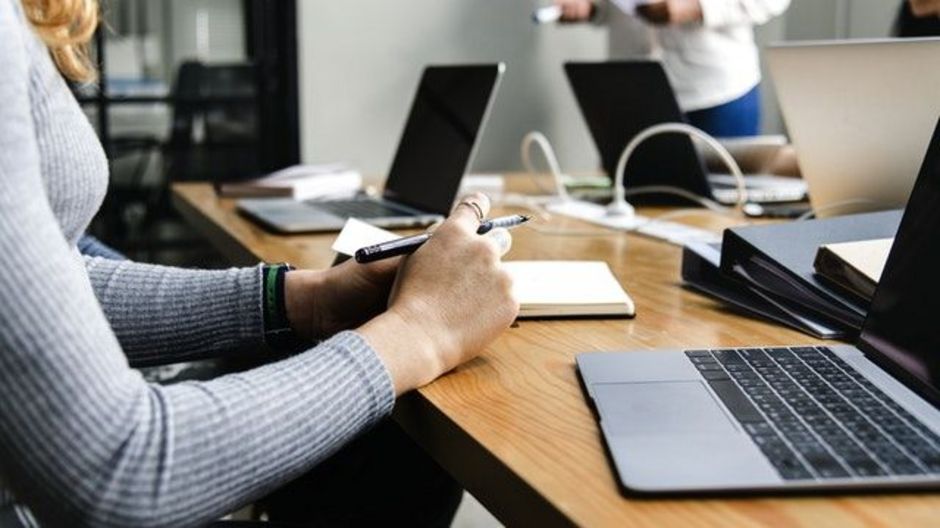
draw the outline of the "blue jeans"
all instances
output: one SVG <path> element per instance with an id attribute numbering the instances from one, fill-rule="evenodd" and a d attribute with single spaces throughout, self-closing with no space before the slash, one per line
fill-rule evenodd
<path id="1" fill-rule="evenodd" d="M 694 111 L 687 113 L 687 118 L 690 124 L 716 137 L 737 137 L 758 135 L 760 130 L 760 89 L 756 85 L 752 90 L 737 99 L 717 106 Z"/>

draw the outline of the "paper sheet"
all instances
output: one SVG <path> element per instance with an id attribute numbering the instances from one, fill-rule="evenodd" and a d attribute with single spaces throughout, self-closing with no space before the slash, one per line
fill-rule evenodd
<path id="1" fill-rule="evenodd" d="M 333 251 L 348 256 L 353 256 L 357 250 L 363 247 L 390 241 L 401 237 L 396 234 L 354 218 L 349 218 L 334 242 L 332 246 Z"/>

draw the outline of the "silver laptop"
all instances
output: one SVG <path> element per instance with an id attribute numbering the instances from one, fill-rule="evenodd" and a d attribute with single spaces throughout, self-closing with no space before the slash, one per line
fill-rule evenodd
<path id="1" fill-rule="evenodd" d="M 771 46 L 765 54 L 784 118 L 797 154 L 803 177 L 808 184 L 811 202 L 818 217 L 903 207 L 914 184 L 920 158 L 928 143 L 940 108 L 940 38 L 820 42 Z"/>
<path id="2" fill-rule="evenodd" d="M 761 347 L 580 354 L 576 360 L 582 381 L 596 412 L 619 479 L 624 488 L 640 492 L 691 492 L 940 487 L 940 325 L 940 247 L 935 241 L 940 225 L 940 129 L 938 125 L 856 346 Z"/>
<path id="3" fill-rule="evenodd" d="M 637 61 L 570 62 L 565 64 L 565 72 L 599 153 L 604 169 L 612 179 L 623 149 L 632 138 L 648 127 L 660 123 L 686 121 L 662 65 L 658 61 L 636 60 Z M 626 167 L 624 183 L 628 190 L 653 186 L 672 186 L 727 204 L 735 204 L 739 198 L 736 183 L 730 175 L 708 174 L 702 157 L 688 136 L 671 134 L 651 138 L 638 148 Z M 761 174 L 745 178 L 749 201 L 759 203 L 799 201 L 805 199 L 807 187 L 800 179 Z"/>
<path id="4" fill-rule="evenodd" d="M 479 134 L 489 114 L 505 65 L 500 63 L 485 65 L 432 66 L 424 71 L 381 197 L 372 197 L 362 193 L 352 198 L 309 201 L 303 202 L 290 199 L 244 199 L 238 201 L 238 210 L 277 231 L 290 233 L 340 230 L 348 218 L 354 217 L 384 228 L 399 228 L 427 226 L 442 218 L 449 212 L 478 143 Z"/>

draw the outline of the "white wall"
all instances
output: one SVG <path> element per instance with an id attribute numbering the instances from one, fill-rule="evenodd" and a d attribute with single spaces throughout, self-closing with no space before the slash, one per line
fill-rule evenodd
<path id="1" fill-rule="evenodd" d="M 309 162 L 335 160 L 348 161 L 368 173 L 385 173 L 391 161 L 423 64 L 505 60 L 508 67 L 474 165 L 474 171 L 499 170 L 519 165 L 518 145 L 524 133 L 531 129 L 544 130 L 557 146 L 563 167 L 589 167 L 597 164 L 597 157 L 562 72 L 562 63 L 568 59 L 600 60 L 605 57 L 606 41 L 603 31 L 586 27 L 577 28 L 535 27 L 529 20 L 535 2 L 527 0 L 348 0 L 341 2 L 300 0 L 299 19 L 303 158 Z"/>
<path id="2" fill-rule="evenodd" d="M 534 26 L 528 19 L 537 0 L 347 0 L 342 2 L 300 0 L 299 9 L 300 60 L 303 158 L 308 162 L 344 160 L 369 173 L 385 173 L 388 168 L 423 64 L 504 60 L 509 66 L 473 168 L 477 171 L 498 171 L 519 167 L 518 144 L 525 132 L 532 129 L 544 130 L 556 146 L 563 169 L 583 169 L 598 166 L 596 153 L 563 74 L 562 63 L 566 60 L 603 60 L 606 56 L 606 36 L 601 28 Z M 788 14 L 757 30 L 758 40 L 762 45 L 783 40 L 887 36 L 899 1 L 895 0 L 794 0 Z M 770 82 L 764 85 L 764 129 L 772 134 L 783 130 Z"/>

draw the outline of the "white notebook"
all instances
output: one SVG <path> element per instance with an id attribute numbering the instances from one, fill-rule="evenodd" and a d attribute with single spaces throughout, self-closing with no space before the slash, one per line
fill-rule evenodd
<path id="1" fill-rule="evenodd" d="M 514 293 L 521 304 L 519 318 L 594 316 L 617 316 L 634 317 L 635 307 L 632 299 L 620 284 L 606 263 L 599 261 L 507 261 L 502 264 L 512 277 Z"/>
<path id="2" fill-rule="evenodd" d="M 636 305 L 620 284 L 606 263 L 599 261 L 507 261 L 502 264 L 513 279 L 514 294 L 520 303 L 520 318 L 608 316 L 634 317 Z M 355 219 L 349 219 L 331 248 L 339 254 L 350 256 L 359 248 L 396 239 L 399 235 Z"/>

